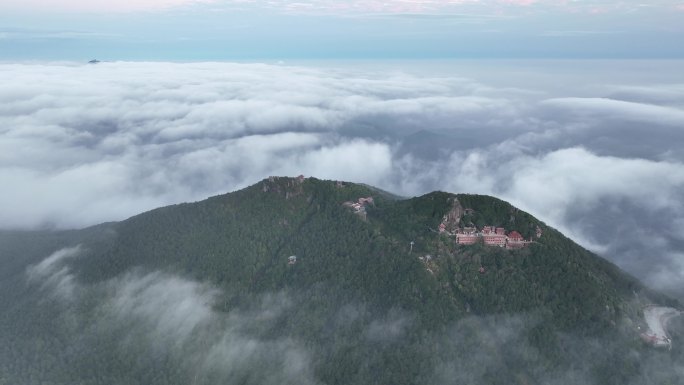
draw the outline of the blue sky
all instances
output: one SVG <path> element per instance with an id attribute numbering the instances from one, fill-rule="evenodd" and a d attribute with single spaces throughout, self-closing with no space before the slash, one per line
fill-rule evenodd
<path id="1" fill-rule="evenodd" d="M 653 0 L 643 4 L 636 1 L 564 0 L 455 0 L 333 1 L 329 0 L 289 1 L 212 0 L 206 1 L 167 0 L 116 1 L 54 0 L 4 0 L 0 6 L 0 60 L 84 60 L 96 57 L 103 60 L 161 60 L 184 61 L 222 60 L 359 59 L 500 58 L 684 58 L 684 0 Z"/>

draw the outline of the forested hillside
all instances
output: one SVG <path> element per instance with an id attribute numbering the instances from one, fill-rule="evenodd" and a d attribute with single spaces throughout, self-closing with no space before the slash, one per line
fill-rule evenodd
<path id="1" fill-rule="evenodd" d="M 537 219 L 494 197 L 437 192 L 405 200 L 369 186 L 310 178 L 269 178 L 245 189 L 198 202 L 160 208 L 120 222 L 69 232 L 9 232 L 0 234 L 0 283 L 3 290 L 0 336 L 0 384 L 208 384 L 219 383 L 254 384 L 427 384 L 470 383 L 496 384 L 595 383 L 682 383 L 681 351 L 656 351 L 643 344 L 638 337 L 643 305 L 653 302 L 676 307 L 679 303 L 651 291 L 613 265 L 582 248 Z M 465 227 L 502 226 L 533 241 L 518 249 L 456 244 L 454 233 Z"/>

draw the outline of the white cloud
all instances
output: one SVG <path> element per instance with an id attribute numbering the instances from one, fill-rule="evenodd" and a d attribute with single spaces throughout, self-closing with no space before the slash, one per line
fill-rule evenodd
<path id="1" fill-rule="evenodd" d="M 559 98 L 545 101 L 542 103 L 548 106 L 569 110 L 569 112 L 577 115 L 599 119 L 617 119 L 632 120 L 647 123 L 656 123 L 670 125 L 681 126 L 684 122 L 684 112 L 681 108 L 660 106 L 656 105 L 601 98 Z"/>
<path id="2" fill-rule="evenodd" d="M 518 201 L 526 201 L 533 207 L 532 211 L 549 215 L 556 223 L 562 218 L 552 218 L 556 213 L 572 209 L 572 205 L 594 205 L 606 196 L 627 198 L 646 202 L 655 209 L 679 205 L 678 193 L 684 186 L 684 164 L 597 156 L 581 148 L 572 148 L 555 151 L 540 157 L 518 158 L 504 170 L 512 176 L 512 183 L 506 194 Z"/>
<path id="3" fill-rule="evenodd" d="M 74 247 L 61 249 L 56 251 L 36 265 L 32 265 L 27 268 L 27 281 L 31 284 L 40 284 L 41 288 L 49 292 L 51 296 L 64 301 L 70 301 L 74 299 L 74 294 L 76 290 L 76 285 L 74 277 L 71 273 L 69 268 L 64 263 L 67 259 L 72 258 L 78 255 L 82 252 L 81 245 Z"/>
<path id="4" fill-rule="evenodd" d="M 283 382 L 305 384 L 315 383 L 310 353 L 296 340 L 284 337 L 266 338 L 251 330 L 256 326 L 277 322 L 291 305 L 289 298 L 283 293 L 263 295 L 248 309 L 219 312 L 212 309 L 222 292 L 210 285 L 159 272 L 144 274 L 132 272 L 113 279 L 104 285 L 106 299 L 98 307 L 92 330 L 101 333 L 114 333 L 119 337 L 122 351 L 126 352 L 129 346 L 149 346 L 158 355 L 179 360 L 180 372 L 193 378 L 232 381 L 249 378 L 251 383 L 278 384 Z M 99 286 L 92 287 L 79 286 L 78 291 L 100 290 Z"/>
<path id="5" fill-rule="evenodd" d="M 148 325 L 152 334 L 151 339 L 156 340 L 170 339 L 174 344 L 183 344 L 199 328 L 212 321 L 212 313 L 211 306 L 214 297 L 219 292 L 215 290 L 200 284 L 175 277 L 156 273 L 143 276 L 133 274 L 110 282 L 114 292 L 107 308 L 113 315 L 123 321 L 129 321 L 133 319 L 136 324 Z"/>
<path id="6" fill-rule="evenodd" d="M 96 66 L 4 65 L 3 70 L 13 72 L 0 94 L 4 102 L 0 110 L 0 160 L 0 176 L 7 187 L 0 192 L 0 222 L 9 227 L 31 227 L 44 225 L 77 226 L 126 217 L 155 206 L 201 198 L 248 185 L 268 175 L 305 173 L 315 176 L 373 182 L 383 180 L 392 168 L 390 144 L 383 141 L 386 137 L 417 130 L 428 115 L 436 124 L 456 115 L 474 121 L 481 114 L 506 109 L 506 101 L 478 96 L 460 95 L 471 83 L 460 79 L 420 78 L 394 73 L 373 78 L 364 74 L 293 67 L 207 63 L 189 64 L 148 63 L 103 63 Z M 352 139 L 346 132 L 351 129 L 360 133 L 380 120 L 396 123 L 394 127 L 385 127 L 363 139 Z"/>

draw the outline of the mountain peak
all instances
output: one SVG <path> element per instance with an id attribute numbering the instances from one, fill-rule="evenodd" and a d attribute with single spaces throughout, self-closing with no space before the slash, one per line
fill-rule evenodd
<path id="1" fill-rule="evenodd" d="M 519 343 L 536 357 L 515 354 L 516 364 L 497 366 L 488 383 L 506 383 L 515 376 L 534 376 L 542 368 L 574 365 L 567 352 L 583 353 L 561 336 L 604 341 L 612 347 L 608 355 L 618 362 L 630 359 L 628 352 L 644 348 L 638 340 L 669 347 L 673 341 L 657 315 L 676 316 L 679 303 L 649 290 L 615 266 L 588 251 L 529 214 L 497 198 L 481 195 L 434 192 L 405 200 L 368 185 L 303 177 L 277 177 L 273 176 L 244 189 L 198 202 L 161 208 L 119 222 L 59 236 L 47 242 L 33 241 L 33 247 L 70 247 L 83 245 L 64 258 L 58 253 L 41 266 L 54 266 L 54 276 L 46 276 L 44 288 L 58 283 L 69 286 L 71 308 L 84 312 L 82 323 L 103 312 L 97 303 L 116 304 L 113 310 L 134 312 L 134 321 L 117 314 L 112 320 L 125 319 L 110 330 L 125 330 L 150 311 L 142 305 L 150 301 L 137 298 L 148 291 L 159 296 L 167 291 L 149 284 L 165 276 L 194 293 L 212 292 L 212 297 L 193 294 L 210 303 L 211 328 L 234 327 L 236 314 L 259 314 L 242 326 L 252 339 L 275 338 L 279 341 L 300 341 L 322 359 L 311 365 L 322 383 L 419 383 L 421 378 L 433 378 L 433 350 L 450 362 L 466 348 L 476 352 L 483 345 L 497 351 Z M 159 324 L 189 304 L 164 295 L 164 302 L 154 314 Z M 22 334 L 24 325 L 11 314 L 2 319 L 4 329 Z M 505 333 L 472 342 L 473 335 L 504 326 Z M 109 348 L 119 337 L 88 336 Z M 31 301 L 40 301 L 44 294 L 31 280 Z M 516 324 L 513 342 L 498 341 L 510 331 Z M 622 380 L 620 370 L 602 368 L 613 377 Z M 96 359 L 116 363 L 127 355 L 107 359 L 95 354 Z M 5 309 L 22 308 L 8 297 Z M 187 330 L 190 336 L 203 335 L 198 326 Z M 134 296 L 133 304 L 122 303 L 121 295 Z M 99 333 L 101 320 L 86 333 Z M 33 319 L 42 320 L 55 318 L 42 313 Z M 126 282 L 125 290 L 116 288 L 116 282 Z M 108 289 L 121 294 L 111 300 Z M 378 370 L 362 369 L 371 362 Z M 22 280 L 15 292 L 27 288 Z M 645 307 L 654 302 L 666 307 Z"/>

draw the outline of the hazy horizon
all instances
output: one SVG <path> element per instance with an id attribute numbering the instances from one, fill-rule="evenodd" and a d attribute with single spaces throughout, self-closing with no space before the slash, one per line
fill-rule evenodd
<path id="1" fill-rule="evenodd" d="M 270 1 L 248 0 L 184 0 L 106 1 L 90 2 L 79 0 L 6 0 L 0 4 L 0 60 L 148 60 L 161 61 L 351 59 L 490 58 L 629 58 L 637 59 L 684 58 L 684 48 L 682 44 L 684 4 L 681 0 L 655 0 L 645 4 L 621 0 L 591 0 L 577 1 L 555 0 L 419 0 L 366 1 L 348 0 Z"/>

